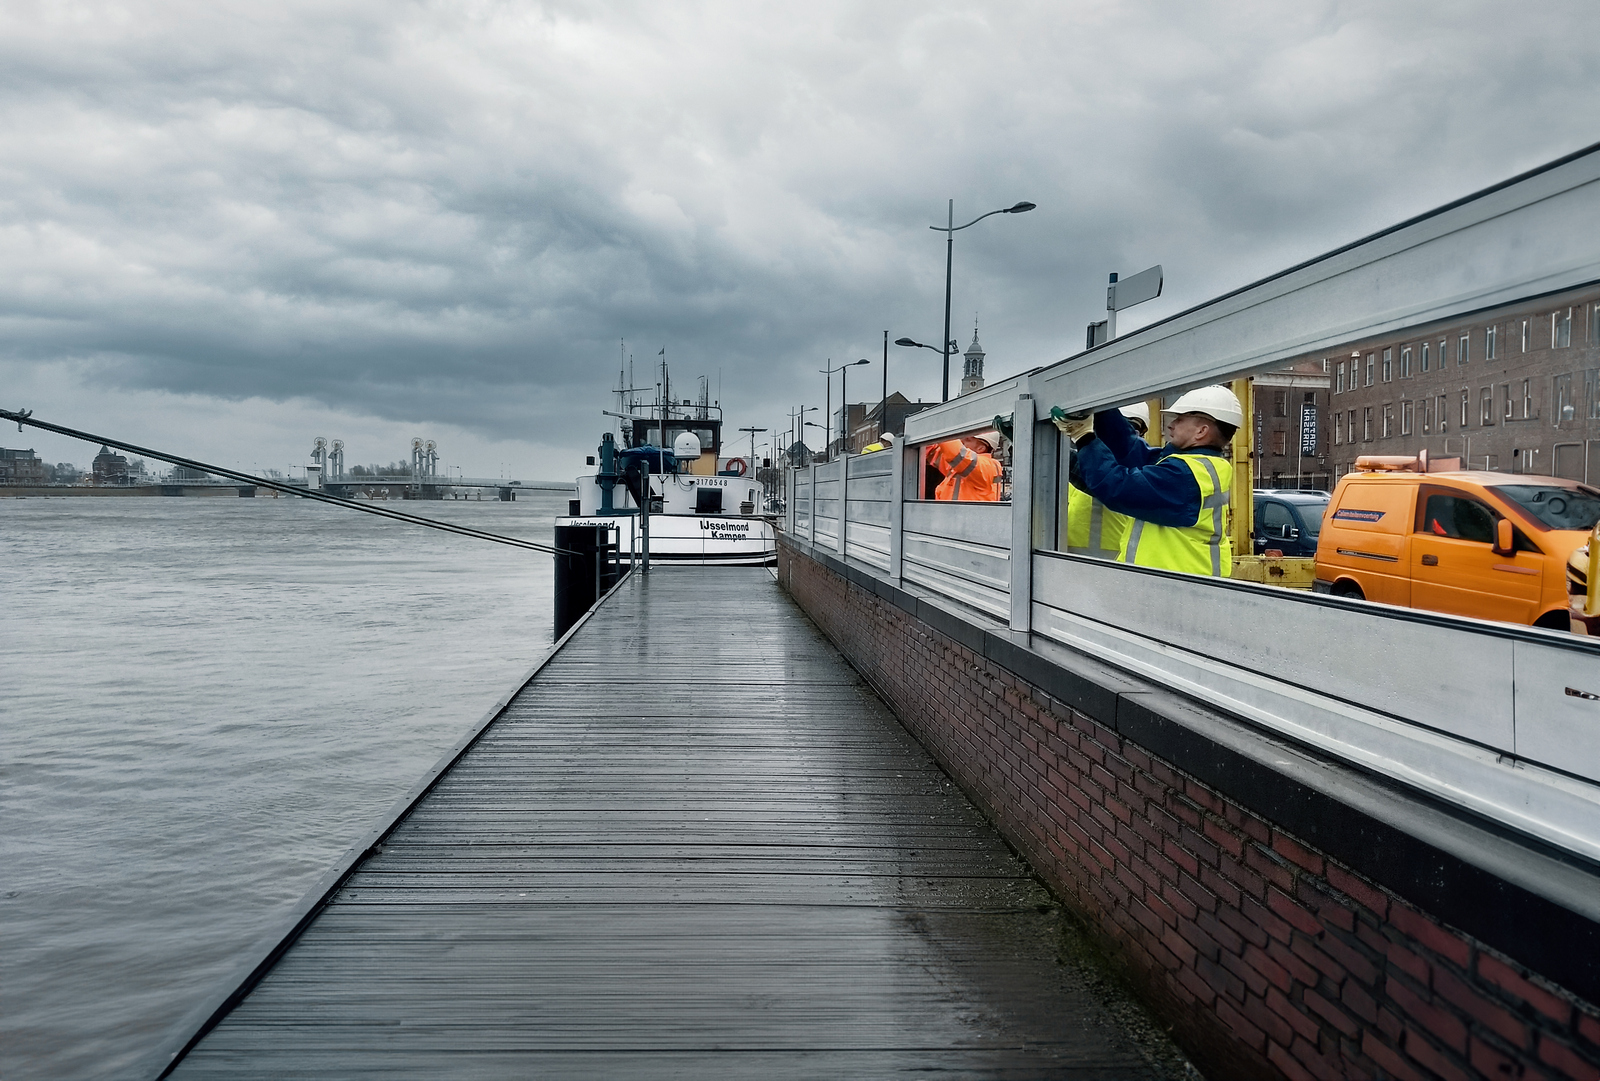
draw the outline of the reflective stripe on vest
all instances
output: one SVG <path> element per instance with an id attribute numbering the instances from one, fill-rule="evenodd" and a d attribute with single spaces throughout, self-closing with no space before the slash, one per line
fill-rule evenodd
<path id="1" fill-rule="evenodd" d="M 954 468 L 950 474 L 953 483 L 952 500 L 960 500 L 960 496 L 962 481 L 978 466 L 978 456 L 969 449 L 963 448 L 952 464 Z M 963 458 L 967 460 L 964 468 L 960 468 Z"/>
<path id="2" fill-rule="evenodd" d="M 1221 577 L 1231 577 L 1232 549 L 1228 530 L 1228 514 L 1233 476 L 1232 464 L 1225 459 L 1206 455 L 1173 454 L 1167 457 L 1182 460 L 1194 475 L 1201 494 L 1201 505 L 1194 524 L 1183 527 L 1162 526 L 1141 520 L 1132 522 L 1121 556 L 1126 563 Z"/>
<path id="3" fill-rule="evenodd" d="M 1121 542 L 1131 521 L 1128 517 L 1111 510 L 1079 488 L 1069 485 L 1068 500 L 1068 540 L 1067 551 L 1071 554 L 1115 561 L 1120 557 Z"/>

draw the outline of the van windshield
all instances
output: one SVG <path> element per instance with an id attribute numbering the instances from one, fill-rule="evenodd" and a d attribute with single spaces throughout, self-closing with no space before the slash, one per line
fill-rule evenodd
<path id="1" fill-rule="evenodd" d="M 1513 485 L 1495 485 L 1493 490 L 1530 512 L 1540 521 L 1554 530 L 1591 530 L 1600 519 L 1600 493 L 1588 488 L 1576 489 L 1555 486 Z"/>

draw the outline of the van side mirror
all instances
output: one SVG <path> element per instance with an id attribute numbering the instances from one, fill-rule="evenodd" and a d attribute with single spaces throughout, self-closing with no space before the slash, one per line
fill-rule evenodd
<path id="1" fill-rule="evenodd" d="M 1514 530 L 1511 521 L 1505 518 L 1499 518 L 1496 523 L 1496 542 L 1493 550 L 1495 555 L 1508 556 L 1514 555 Z"/>

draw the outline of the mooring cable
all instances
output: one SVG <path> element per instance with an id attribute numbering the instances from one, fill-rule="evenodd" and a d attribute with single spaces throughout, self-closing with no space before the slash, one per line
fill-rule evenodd
<path id="1" fill-rule="evenodd" d="M 440 530 L 472 538 L 553 554 L 578 554 L 546 544 L 505 536 L 373 505 L 331 495 L 308 487 L 302 488 L 147 448 L 110 438 L 34 419 L 31 410 L 11 411 L 0 409 L 0 420 L 17 422 L 19 431 L 26 425 L 92 443 L 97 443 L 176 465 L 301 497 L 308 498 L 394 520 Z"/>

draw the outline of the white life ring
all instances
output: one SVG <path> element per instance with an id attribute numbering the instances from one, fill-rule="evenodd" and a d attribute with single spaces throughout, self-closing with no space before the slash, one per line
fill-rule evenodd
<path id="1" fill-rule="evenodd" d="M 748 464 L 746 460 L 741 457 L 735 457 L 728 460 L 727 465 L 727 471 L 737 476 L 744 476 L 748 469 Z"/>

